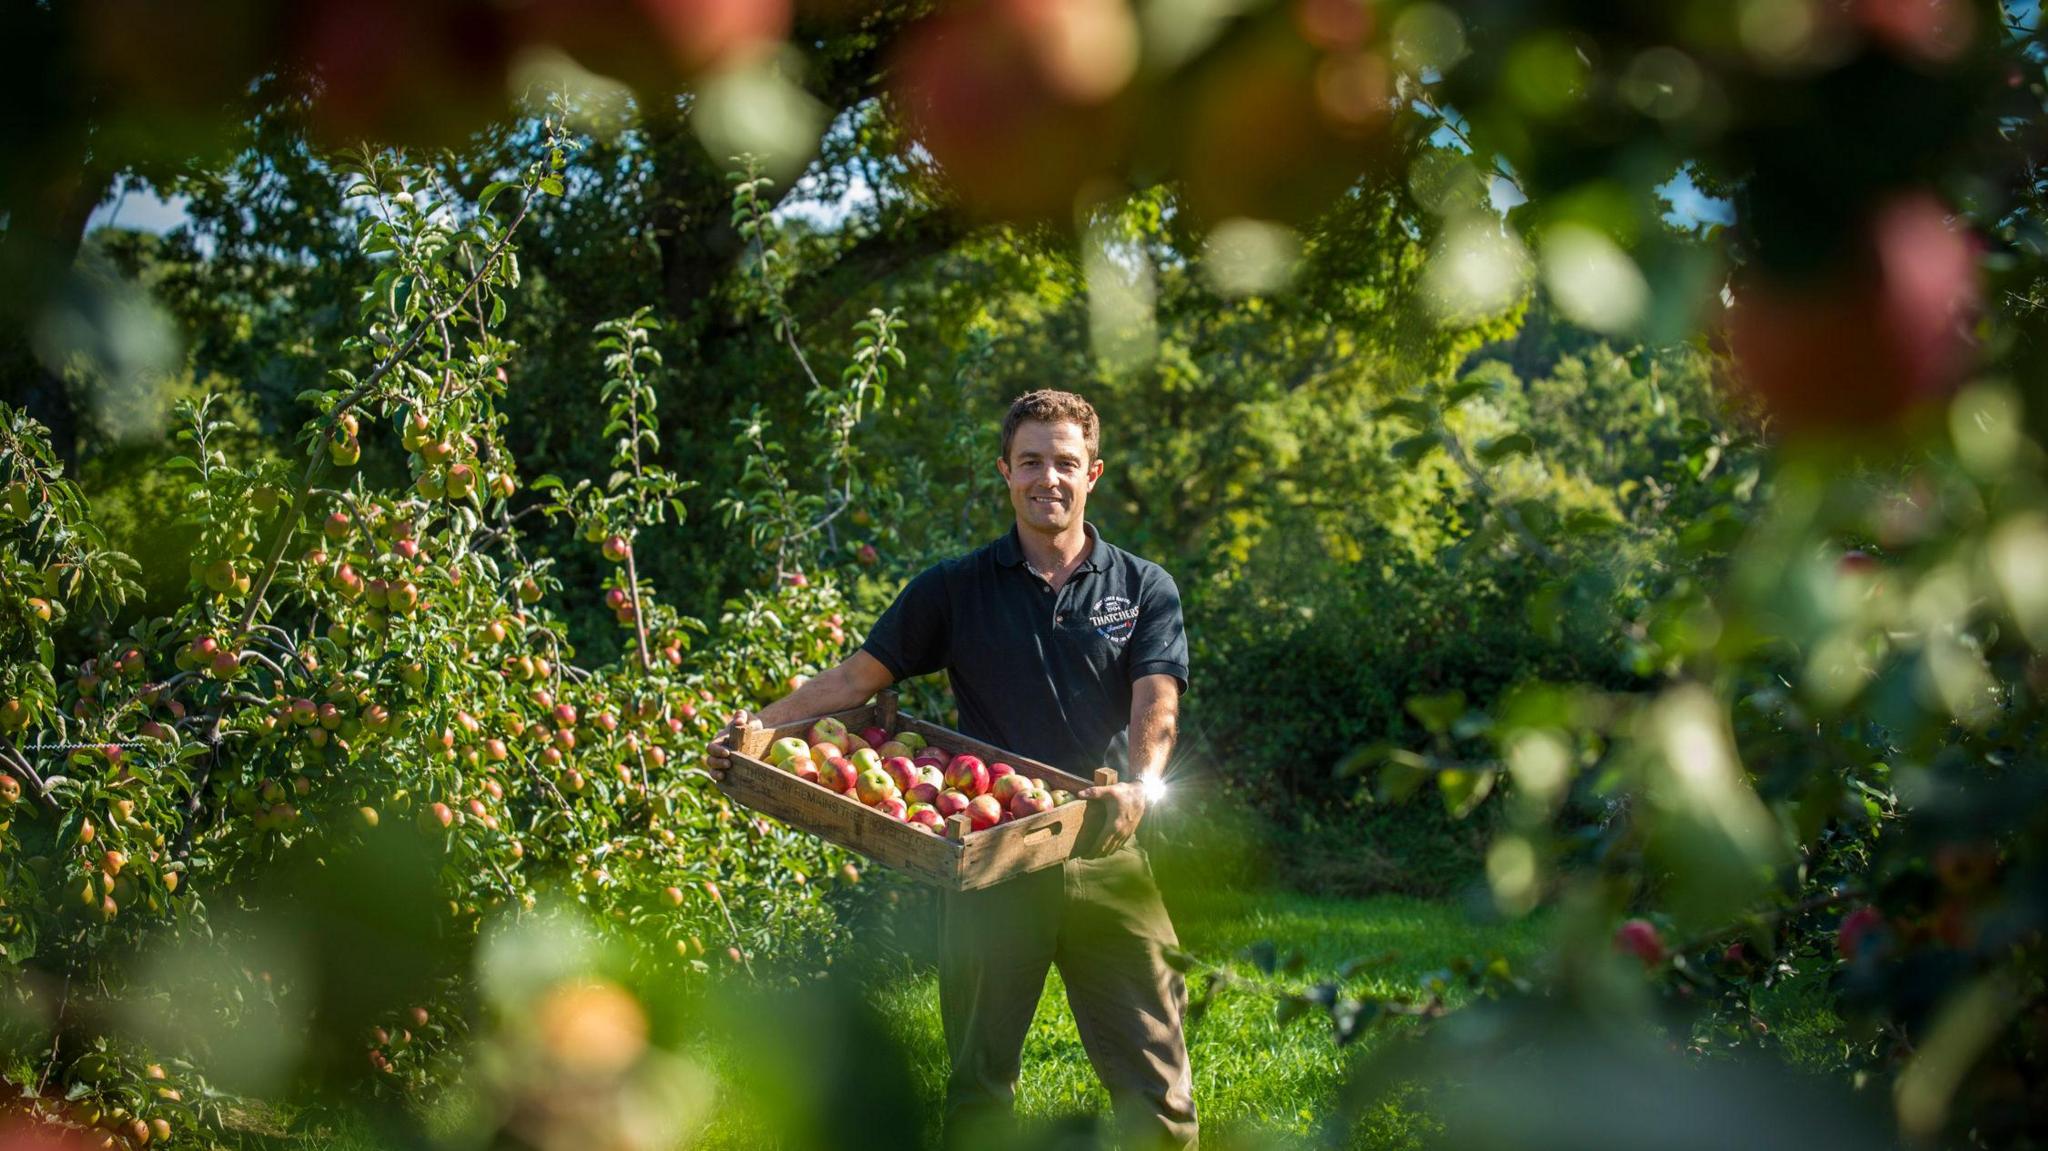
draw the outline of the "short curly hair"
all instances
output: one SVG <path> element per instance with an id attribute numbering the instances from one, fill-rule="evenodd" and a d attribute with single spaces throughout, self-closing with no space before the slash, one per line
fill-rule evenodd
<path id="1" fill-rule="evenodd" d="M 1015 431 L 1025 421 L 1037 421 L 1051 424 L 1070 422 L 1080 425 L 1089 460 L 1097 459 L 1099 448 L 1099 421 L 1096 411 L 1086 399 L 1074 393 L 1051 389 L 1037 389 L 1021 395 L 1014 400 L 1003 420 L 1001 438 L 1001 453 L 1004 460 L 1008 459 Z"/>

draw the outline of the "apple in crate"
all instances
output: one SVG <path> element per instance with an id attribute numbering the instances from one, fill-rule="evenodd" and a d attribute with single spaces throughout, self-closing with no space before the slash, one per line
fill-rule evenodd
<path id="1" fill-rule="evenodd" d="M 992 827 L 1001 822 L 1003 811 L 1000 804 L 990 795 L 983 794 L 975 796 L 969 803 L 966 812 L 970 820 L 972 829 L 978 831 Z"/>
<path id="2" fill-rule="evenodd" d="M 908 807 L 905 818 L 907 822 L 921 824 L 935 830 L 943 826 L 943 818 L 935 807 L 925 803 L 915 803 Z"/>
<path id="3" fill-rule="evenodd" d="M 929 742 L 921 735 L 912 731 L 903 731 L 895 733 L 891 738 L 895 742 L 900 743 L 911 749 L 913 753 L 927 748 Z"/>
<path id="4" fill-rule="evenodd" d="M 813 783 L 821 783 L 821 776 L 817 764 L 808 758 L 792 756 L 785 765 L 790 771 L 800 779 Z"/>
<path id="5" fill-rule="evenodd" d="M 836 745 L 828 743 L 815 743 L 810 746 L 809 754 L 812 761 L 815 765 L 822 766 L 835 757 L 839 757 L 845 754 L 843 750 Z"/>
<path id="6" fill-rule="evenodd" d="M 872 746 L 857 733 L 849 732 L 846 737 L 846 749 L 848 754 Z"/>
<path id="7" fill-rule="evenodd" d="M 899 795 L 885 795 L 872 805 L 874 809 L 887 817 L 900 822 L 905 819 L 907 808 L 905 803 Z"/>
<path id="8" fill-rule="evenodd" d="M 882 757 L 871 749 L 863 748 L 853 752 L 849 757 L 856 767 L 863 772 L 871 768 L 880 769 L 882 765 Z"/>
<path id="9" fill-rule="evenodd" d="M 953 758 L 946 768 L 943 779 L 946 785 L 972 796 L 980 796 L 988 790 L 989 779 L 986 767 L 979 758 L 972 755 L 963 754 Z"/>
<path id="10" fill-rule="evenodd" d="M 949 757 L 944 752 L 928 747 L 913 755 L 913 762 L 932 767 L 942 773 L 948 765 Z"/>
<path id="11" fill-rule="evenodd" d="M 887 773 L 878 766 L 861 770 L 856 780 L 855 793 L 860 802 L 872 806 L 885 797 L 899 794 Z"/>
<path id="12" fill-rule="evenodd" d="M 870 726 L 859 733 L 863 741 L 870 747 L 878 747 L 890 739 L 889 733 L 883 728 L 876 726 Z"/>
<path id="13" fill-rule="evenodd" d="M 988 765 L 988 773 L 992 788 L 998 779 L 1015 774 L 1015 769 L 1006 763 L 997 762 Z"/>
<path id="14" fill-rule="evenodd" d="M 971 797 L 958 790 L 949 788 L 939 794 L 934 805 L 943 819 L 964 811 L 969 807 Z"/>
<path id="15" fill-rule="evenodd" d="M 885 760 L 892 758 L 903 758 L 907 759 L 913 754 L 912 749 L 892 739 L 877 745 L 875 749 Z"/>
<path id="16" fill-rule="evenodd" d="M 792 736 L 778 739 L 771 745 L 767 762 L 774 766 L 781 767 L 792 757 L 810 758 L 810 745 L 802 739 Z"/>
<path id="17" fill-rule="evenodd" d="M 1017 795 L 1030 790 L 1034 781 L 1026 777 L 1013 773 L 995 776 L 991 768 L 992 779 L 989 792 L 998 802 L 1007 806 Z"/>
<path id="18" fill-rule="evenodd" d="M 938 795 L 944 788 L 942 773 L 937 769 L 929 765 L 913 765 L 913 770 L 916 774 L 916 780 L 913 785 L 905 789 L 906 795 L 919 802 L 930 804 L 935 802 Z"/>
<path id="19" fill-rule="evenodd" d="M 828 716 L 815 721 L 808 732 L 808 739 L 811 744 L 830 744 L 841 750 L 845 750 L 848 731 L 844 723 L 838 719 Z"/>
<path id="20" fill-rule="evenodd" d="M 849 759 L 835 756 L 824 765 L 818 768 L 818 782 L 832 791 L 843 793 L 851 792 L 855 788 L 859 772 Z"/>
<path id="21" fill-rule="evenodd" d="M 902 756 L 886 757 L 882 763 L 883 769 L 901 792 L 907 794 L 921 782 L 921 777 L 911 760 Z"/>
<path id="22" fill-rule="evenodd" d="M 1043 789 L 1034 788 L 1020 791 L 1009 801 L 1008 809 L 1016 818 L 1023 818 L 1053 809 L 1054 804 L 1051 794 Z"/>
<path id="23" fill-rule="evenodd" d="M 1054 806 L 1064 805 L 1075 800 L 1073 793 L 1065 789 L 1052 789 L 1049 794 Z"/>

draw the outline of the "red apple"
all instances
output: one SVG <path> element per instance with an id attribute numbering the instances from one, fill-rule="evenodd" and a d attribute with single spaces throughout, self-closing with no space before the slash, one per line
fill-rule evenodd
<path id="1" fill-rule="evenodd" d="M 1665 948 L 1656 927 L 1645 919 L 1635 918 L 1625 922 L 1614 932 L 1613 945 L 1617 951 L 1635 955 L 1646 968 L 1655 967 L 1664 960 Z"/>
<path id="2" fill-rule="evenodd" d="M 943 819 L 967 810 L 970 804 L 970 797 L 958 790 L 948 789 L 939 793 L 933 805 Z"/>
<path id="3" fill-rule="evenodd" d="M 1008 810 L 1019 819 L 1050 810 L 1054 805 L 1050 793 L 1042 789 L 1035 788 L 1021 791 L 1009 801 Z"/>
<path id="4" fill-rule="evenodd" d="M 812 726 L 808 734 L 808 742 L 812 744 L 830 744 L 843 752 L 851 750 L 847 746 L 846 737 L 848 733 L 845 724 L 836 718 L 827 716 L 818 720 Z"/>
<path id="5" fill-rule="evenodd" d="M 816 764 L 808 760 L 798 759 L 792 759 L 789 764 L 791 773 L 802 779 L 812 783 L 820 783 L 822 779 L 819 768 Z"/>
<path id="6" fill-rule="evenodd" d="M 900 756 L 884 758 L 882 765 L 883 769 L 900 791 L 907 793 L 922 782 L 922 778 L 910 759 Z"/>
<path id="7" fill-rule="evenodd" d="M 918 803 L 910 806 L 905 814 L 906 822 L 922 825 L 935 830 L 942 827 L 943 819 L 938 810 L 929 804 Z"/>
<path id="8" fill-rule="evenodd" d="M 871 726 L 862 730 L 859 734 L 863 740 L 868 746 L 877 747 L 891 739 L 889 733 L 883 728 Z"/>
<path id="9" fill-rule="evenodd" d="M 992 770 L 992 780 L 989 792 L 1001 803 L 1008 805 L 1016 796 L 1032 789 L 1033 781 L 1027 777 L 1013 773 L 995 776 Z"/>
<path id="10" fill-rule="evenodd" d="M 830 790 L 842 793 L 850 792 L 855 788 L 859 772 L 850 761 L 842 757 L 834 757 L 825 764 L 815 766 L 819 782 Z"/>
<path id="11" fill-rule="evenodd" d="M 892 794 L 884 796 L 871 805 L 875 810 L 888 817 L 900 822 L 906 818 L 907 806 L 899 795 Z"/>
<path id="12" fill-rule="evenodd" d="M 1004 813 L 1000 805 L 991 795 L 981 794 L 972 799 L 965 810 L 971 822 L 972 829 L 978 831 L 994 826 L 1000 822 Z"/>
<path id="13" fill-rule="evenodd" d="M 946 785 L 973 796 L 980 796 L 989 789 L 989 777 L 986 767 L 978 757 L 963 754 L 954 758 L 946 768 L 943 778 Z"/>
<path id="14" fill-rule="evenodd" d="M 1014 774 L 1015 770 L 1012 766 L 1002 762 L 997 762 L 988 765 L 988 772 L 992 787 L 996 780 Z"/>
<path id="15" fill-rule="evenodd" d="M 878 744 L 875 749 L 885 760 L 894 757 L 910 758 L 913 754 L 912 749 L 898 741 L 892 739 Z"/>

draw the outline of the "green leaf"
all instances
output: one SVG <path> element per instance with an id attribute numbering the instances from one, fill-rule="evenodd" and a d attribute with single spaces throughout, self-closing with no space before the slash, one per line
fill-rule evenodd
<path id="1" fill-rule="evenodd" d="M 1412 796 L 1430 774 L 1430 761 L 1417 753 L 1403 749 L 1395 749 L 1389 752 L 1377 778 L 1379 799 L 1387 803 L 1400 803 Z"/>
<path id="2" fill-rule="evenodd" d="M 1421 427 L 1427 427 L 1436 423 L 1437 409 L 1426 401 L 1410 398 L 1399 398 L 1381 405 L 1374 414 L 1383 418 L 1389 417 L 1405 420 Z"/>
<path id="3" fill-rule="evenodd" d="M 1449 731 L 1453 723 L 1466 709 L 1467 703 L 1464 692 L 1454 689 L 1445 693 L 1410 697 L 1406 703 L 1406 710 L 1420 722 L 1433 734 L 1443 734 Z"/>
<path id="4" fill-rule="evenodd" d="M 565 194 L 565 186 L 560 177 L 551 175 L 543 178 L 538 185 L 540 191 L 547 195 L 559 197 Z"/>
<path id="5" fill-rule="evenodd" d="M 1474 378 L 1468 378 L 1445 389 L 1443 403 L 1445 408 L 1453 408 L 1476 395 L 1497 390 L 1496 384 L 1490 380 Z"/>
<path id="6" fill-rule="evenodd" d="M 1489 794 L 1497 773 L 1491 769 L 1447 768 L 1438 773 L 1438 785 L 1448 812 L 1455 818 L 1465 818 Z"/>
<path id="7" fill-rule="evenodd" d="M 1430 431 L 1398 441 L 1390 448 L 1390 453 L 1397 461 L 1413 465 L 1435 448 L 1441 444 L 1442 438 L 1438 432 Z"/>
<path id="8" fill-rule="evenodd" d="M 477 198 L 477 205 L 480 210 L 487 210 L 493 201 L 505 191 L 518 186 L 514 181 L 498 181 L 486 186 Z"/>
<path id="9" fill-rule="evenodd" d="M 1475 450 L 1475 454 L 1481 462 L 1490 466 L 1515 455 L 1533 454 L 1535 447 L 1533 439 L 1525 433 L 1515 432 L 1497 438 L 1480 445 Z"/>

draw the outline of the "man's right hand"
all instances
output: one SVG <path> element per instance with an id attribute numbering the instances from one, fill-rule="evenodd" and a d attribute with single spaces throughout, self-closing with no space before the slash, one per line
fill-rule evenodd
<path id="1" fill-rule="evenodd" d="M 705 754 L 705 767 L 714 780 L 722 782 L 731 765 L 731 750 L 739 745 L 745 732 L 762 728 L 760 722 L 746 711 L 742 710 L 733 715 L 726 726 L 707 746 Z"/>

